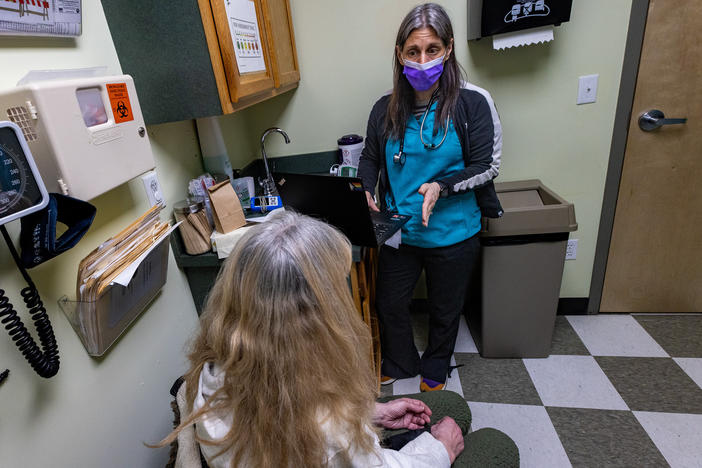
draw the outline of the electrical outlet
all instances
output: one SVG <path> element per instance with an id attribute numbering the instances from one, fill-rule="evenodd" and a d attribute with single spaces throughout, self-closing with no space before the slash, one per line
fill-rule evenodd
<path id="1" fill-rule="evenodd" d="M 146 193 L 150 206 L 158 205 L 165 205 L 162 192 L 161 187 L 156 174 L 154 171 L 150 171 L 142 176 L 142 179 Z"/>
<path id="2" fill-rule="evenodd" d="M 572 260 L 576 259 L 577 253 L 577 251 L 578 239 L 569 239 L 567 242 L 566 255 L 565 259 L 568 260 Z"/>
<path id="3" fill-rule="evenodd" d="M 578 94 L 576 103 L 579 105 L 580 104 L 592 103 L 596 102 L 597 89 L 598 85 L 598 74 L 591 75 L 579 76 L 579 81 Z"/>

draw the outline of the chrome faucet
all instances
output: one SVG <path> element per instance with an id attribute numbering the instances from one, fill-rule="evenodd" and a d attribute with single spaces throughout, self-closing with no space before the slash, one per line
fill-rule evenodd
<path id="1" fill-rule="evenodd" d="M 264 131 L 261 138 L 261 151 L 266 173 L 266 178 L 264 179 L 259 178 L 259 183 L 263 189 L 264 196 L 268 196 L 277 195 L 277 192 L 274 181 L 271 174 L 267 160 L 267 156 L 264 143 L 267 136 L 271 133 L 276 132 L 281 134 L 284 137 L 286 145 L 290 143 L 290 139 L 286 132 L 281 129 L 276 127 L 272 127 Z"/>

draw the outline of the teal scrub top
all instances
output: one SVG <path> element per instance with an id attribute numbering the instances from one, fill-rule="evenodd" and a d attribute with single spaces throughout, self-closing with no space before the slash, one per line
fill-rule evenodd
<path id="1" fill-rule="evenodd" d="M 393 155 L 399 151 L 399 140 L 388 139 L 385 150 L 386 164 L 391 190 L 385 195 L 389 210 L 413 216 L 402 229 L 402 244 L 427 248 L 442 247 L 452 245 L 467 239 L 479 232 L 481 227 L 481 214 L 473 191 L 438 199 L 426 229 L 422 224 L 422 205 L 425 197 L 417 192 L 422 184 L 443 178 L 465 168 L 461 144 L 452 122 L 450 120 L 446 137 L 442 145 L 435 149 L 426 149 L 419 137 L 421 120 L 413 115 L 408 119 L 404 139 L 404 153 L 406 157 L 404 165 L 393 162 Z M 440 127 L 436 135 L 432 137 L 436 107 L 434 102 L 427 114 L 423 129 L 423 138 L 427 144 L 440 142 L 444 132 Z"/>

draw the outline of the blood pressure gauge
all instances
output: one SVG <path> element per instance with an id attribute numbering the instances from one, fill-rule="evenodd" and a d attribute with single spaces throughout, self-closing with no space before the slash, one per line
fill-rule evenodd
<path id="1" fill-rule="evenodd" d="M 0 121 L 0 225 L 42 209 L 48 204 L 49 197 L 22 132 L 16 124 L 8 121 Z"/>

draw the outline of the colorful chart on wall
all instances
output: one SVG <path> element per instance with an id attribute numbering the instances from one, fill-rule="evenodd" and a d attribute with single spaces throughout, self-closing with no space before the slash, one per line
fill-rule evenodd
<path id="1" fill-rule="evenodd" d="M 81 0 L 0 0 L 0 35 L 62 36 L 80 36 L 82 28 L 82 15 Z"/>
<path id="2" fill-rule="evenodd" d="M 267 70 L 266 69 L 256 11 L 255 5 L 252 0 L 224 0 L 232 40 L 234 47 L 238 69 L 240 74 L 263 71 Z"/>

